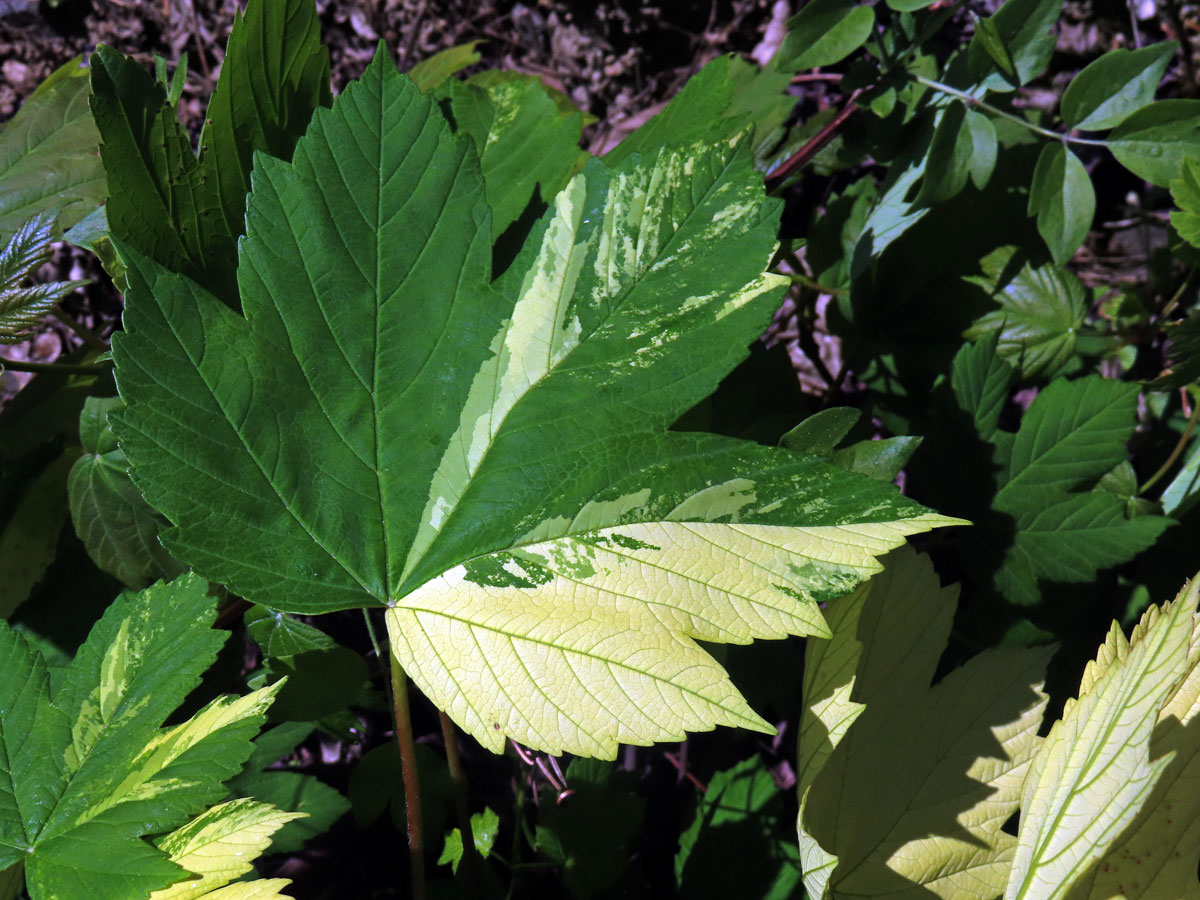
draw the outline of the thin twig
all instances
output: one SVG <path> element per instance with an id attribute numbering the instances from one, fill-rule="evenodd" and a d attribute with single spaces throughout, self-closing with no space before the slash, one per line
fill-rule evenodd
<path id="1" fill-rule="evenodd" d="M 1194 408 L 1185 429 L 1168 458 L 1162 465 L 1138 490 L 1138 494 L 1144 494 L 1155 484 L 1166 475 L 1183 452 L 1195 427 L 1200 416 L 1200 402 Z"/>
<path id="2" fill-rule="evenodd" d="M 852 93 L 841 110 L 812 138 L 787 160 L 780 165 L 766 176 L 768 192 L 778 187 L 792 174 L 804 166 L 823 149 L 833 139 L 844 124 L 858 109 L 855 101 L 862 92 L 861 87 Z"/>
<path id="3" fill-rule="evenodd" d="M 11 371 L 22 372 L 56 374 L 102 374 L 108 371 L 110 367 L 106 365 L 69 364 L 63 363 L 41 363 L 25 361 L 11 360 L 0 356 L 0 370 L 6 369 Z"/>

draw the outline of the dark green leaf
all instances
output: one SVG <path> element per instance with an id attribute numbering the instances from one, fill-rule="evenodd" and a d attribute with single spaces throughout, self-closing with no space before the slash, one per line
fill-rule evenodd
<path id="1" fill-rule="evenodd" d="M 931 205 L 951 199 L 965 187 L 973 168 L 973 156 L 976 150 L 974 133 L 966 125 L 967 110 L 961 102 L 954 101 L 941 110 L 934 131 L 920 191 L 915 201 L 916 205 Z M 993 145 L 992 156 L 994 161 L 995 149 Z"/>
<path id="2" fill-rule="evenodd" d="M 1167 337 L 1170 341 L 1167 363 L 1168 367 L 1165 373 L 1148 386 L 1154 390 L 1170 390 L 1186 386 L 1200 380 L 1200 310 L 1193 309 L 1183 321 L 1170 324 L 1165 329 Z"/>
<path id="3" fill-rule="evenodd" d="M 965 120 L 965 128 L 970 137 L 971 147 L 968 166 L 972 183 L 981 190 L 985 187 L 990 179 L 996 163 L 998 147 L 998 142 L 995 128 L 990 118 L 973 110 L 967 110 Z"/>
<path id="4" fill-rule="evenodd" d="M 4 240 L 30 218 L 44 213 L 49 221 L 56 220 L 59 228 L 68 228 L 96 208 L 105 198 L 105 178 L 98 154 L 99 136 L 88 109 L 89 85 L 87 68 L 81 66 L 81 57 L 76 57 L 54 71 L 24 102 L 13 118 L 0 126 L 0 240 Z"/>
<path id="5" fill-rule="evenodd" d="M 760 758 L 756 756 L 713 775 L 697 805 L 692 823 L 681 833 L 674 867 L 681 895 L 700 900 L 707 898 L 753 897 L 763 900 L 787 900 L 797 895 L 801 877 L 799 854 L 795 841 L 794 815 L 787 815 L 783 793 Z"/>
<path id="6" fill-rule="evenodd" d="M 245 613 L 244 620 L 248 633 L 266 656 L 278 659 L 286 659 L 310 651 L 331 649 L 337 646 L 336 642 L 322 631 L 282 612 L 255 604 Z"/>
<path id="7" fill-rule="evenodd" d="M 1170 192 L 1178 210 L 1171 213 L 1170 221 L 1182 238 L 1194 247 L 1200 247 L 1200 157 L 1193 159 L 1186 159 L 1179 177 L 1170 182 Z"/>
<path id="8" fill-rule="evenodd" d="M 861 417 L 861 411 L 851 407 L 834 407 L 811 415 L 784 435 L 780 440 L 780 445 L 795 452 L 823 455 L 831 453 L 834 449 L 846 436 Z"/>
<path id="9" fill-rule="evenodd" d="M 1200 156 L 1200 135 L 1196 132 L 1200 124 L 1200 100 L 1171 99 L 1154 102 L 1137 110 L 1126 118 L 1108 135 L 1107 144 L 1118 161 L 1133 173 L 1160 187 L 1167 187 L 1171 181 L 1180 177 L 1185 159 Z"/>
<path id="10" fill-rule="evenodd" d="M 67 516 L 66 494 L 68 473 L 77 455 L 77 450 L 66 450 L 28 482 L 0 535 L 0 618 L 7 619 L 29 596 L 55 558 L 59 537 Z"/>
<path id="11" fill-rule="evenodd" d="M 1086 288 L 1071 272 L 1049 264 L 1036 267 L 1020 258 L 1013 247 L 1001 247 L 979 261 L 983 274 L 964 279 L 982 289 L 1000 306 L 976 320 L 964 335 L 973 341 L 988 333 L 999 333 L 999 356 L 1016 368 L 1024 379 L 1053 376 L 1070 361 L 1076 350 L 1076 338 L 1087 312 Z"/>
<path id="12" fill-rule="evenodd" d="M 1038 230 L 1046 243 L 1056 264 L 1064 265 L 1084 241 L 1093 221 L 1095 210 L 1095 195 L 1090 178 L 1078 157 L 1061 143 L 1048 143 L 1040 154 L 1034 174 L 1029 196 L 1029 214 L 1037 216 Z"/>
<path id="13" fill-rule="evenodd" d="M 1062 0 L 1007 0 L 993 16 L 977 25 L 977 35 L 983 35 L 970 44 L 974 72 L 980 55 L 992 56 L 1002 73 L 986 79 L 983 84 L 997 90 L 1017 84 L 1025 84 L 1041 73 L 1047 65 L 1054 51 L 1056 40 L 1053 30 L 1062 9 Z M 1011 70 L 1004 65 L 1005 55 L 1011 62 Z"/>
<path id="14" fill-rule="evenodd" d="M 864 44 L 870 35 L 874 25 L 875 17 L 873 7 L 859 6 L 852 0 L 812 0 L 788 21 L 788 34 L 779 52 L 781 64 L 795 72 L 834 64 L 844 59 Z"/>
<path id="15" fill-rule="evenodd" d="M 1095 131 L 1113 127 L 1139 108 L 1151 102 L 1168 63 L 1179 47 L 1174 41 L 1166 41 L 1135 50 L 1116 49 L 1108 52 L 1088 65 L 1071 81 L 1063 95 L 1061 103 L 1062 118 L 1068 128 Z"/>
<path id="16" fill-rule="evenodd" d="M 861 474 L 882 482 L 893 482 L 919 447 L 922 439 L 915 436 L 900 436 L 875 440 L 863 440 L 835 452 L 832 456 L 832 462 L 840 468 Z"/>
<path id="17" fill-rule="evenodd" d="M 1016 78 L 1016 69 L 996 23 L 992 18 L 975 18 L 975 35 L 973 39 L 973 46 L 976 42 L 998 67 L 1003 74 L 1012 78 Z"/>
<path id="18" fill-rule="evenodd" d="M 341 711 L 355 701 L 367 680 L 368 674 L 366 663 L 360 655 L 344 647 L 336 646 L 327 649 L 306 651 L 283 659 L 268 660 L 268 669 L 272 676 L 288 677 L 271 708 L 272 721 L 293 721 L 312 722 Z"/>
<path id="19" fill-rule="evenodd" d="M 81 413 L 80 430 L 83 453 L 72 467 L 68 481 L 70 509 L 76 533 L 99 568 L 112 574 L 130 587 L 141 588 L 160 578 L 172 579 L 182 571 L 181 565 L 171 558 L 158 541 L 158 535 L 169 524 L 146 503 L 129 478 L 125 458 L 107 424 L 107 412 L 120 406 L 119 398 L 88 398 Z"/>
<path id="20" fill-rule="evenodd" d="M 244 19 L 238 14 L 206 118 L 198 160 L 161 87 L 136 63 L 102 45 L 92 62 L 92 109 L 103 140 L 102 154 L 109 183 L 108 222 L 114 236 L 173 271 L 190 276 L 231 306 L 237 308 L 236 242 L 244 227 L 244 212 L 253 153 L 261 151 L 287 159 L 317 106 L 330 102 L 328 53 L 320 44 L 316 11 L 310 0 L 258 1 L 249 4 Z"/>
<path id="21" fill-rule="evenodd" d="M 972 416 L 976 432 L 984 441 L 990 441 L 996 433 L 1000 415 L 1008 396 L 1013 370 L 1001 357 L 998 351 L 998 332 L 994 331 L 983 335 L 976 343 L 965 345 L 955 356 L 952 367 L 951 382 L 958 406 Z"/>

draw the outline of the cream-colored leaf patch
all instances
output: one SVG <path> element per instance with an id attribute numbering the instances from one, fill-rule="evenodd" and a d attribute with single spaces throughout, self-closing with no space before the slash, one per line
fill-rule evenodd
<path id="1" fill-rule="evenodd" d="M 730 724 L 768 732 L 771 728 L 749 708 L 722 668 L 692 640 L 736 643 L 795 635 L 828 635 L 818 604 L 847 592 L 880 568 L 875 556 L 902 543 L 905 536 L 945 521 L 935 515 L 892 522 L 807 528 L 703 522 L 658 522 L 614 527 L 478 558 L 448 571 L 396 602 L 387 616 L 395 657 L 424 692 L 485 746 L 500 751 L 506 737 L 544 751 L 613 758 L 619 743 L 643 744 L 684 738 L 686 732 Z"/>

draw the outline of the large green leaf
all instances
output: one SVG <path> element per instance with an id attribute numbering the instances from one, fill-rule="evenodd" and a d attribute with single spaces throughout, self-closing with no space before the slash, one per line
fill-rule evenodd
<path id="1" fill-rule="evenodd" d="M 115 343 L 119 387 L 127 404 L 114 425 L 145 496 L 177 526 L 163 540 L 173 554 L 253 600 L 286 611 L 311 612 L 385 604 L 394 653 L 421 689 L 486 746 L 499 750 L 507 736 L 541 749 L 612 756 L 618 741 L 644 743 L 723 723 L 766 729 L 712 659 L 694 643 L 827 633 L 816 604 L 845 592 L 878 569 L 875 558 L 912 533 L 950 522 L 898 496 L 894 489 L 805 456 L 716 436 L 667 432 L 668 426 L 716 386 L 769 319 L 784 281 L 762 271 L 775 250 L 776 204 L 765 201 L 746 149 L 725 144 L 662 152 L 612 168 L 594 160 L 558 195 L 501 281 L 489 285 L 490 227 L 474 148 L 382 53 L 328 113 L 319 112 L 290 164 L 259 156 L 239 271 L 245 319 L 132 251 L 126 331 Z"/>
<path id="2" fill-rule="evenodd" d="M 1173 814 L 1165 792 L 1158 792 L 1157 803 L 1147 809 L 1147 802 L 1170 766 L 1174 781 L 1188 769 L 1184 786 L 1195 782 L 1195 736 L 1184 731 L 1196 697 L 1194 626 L 1197 595 L 1195 581 L 1173 604 L 1148 610 L 1128 641 L 1115 622 L 1095 659 L 1084 672 L 1078 700 L 1068 701 L 1061 720 L 1056 722 L 1034 759 L 1021 791 L 1021 821 L 1005 900 L 1052 900 L 1063 897 L 1193 897 L 1196 891 L 1197 850 L 1193 816 L 1184 808 Z M 1072 893 L 1084 877 L 1094 882 L 1098 890 Z M 1125 853 L 1114 853 L 1101 864 L 1119 837 L 1123 837 Z M 1171 751 L 1186 747 L 1189 753 L 1173 765 Z M 1188 790 L 1178 799 L 1194 810 Z M 1189 852 L 1186 860 L 1178 859 L 1180 843 Z M 1134 825 L 1143 809 L 1141 829 Z M 1190 682 L 1177 692 L 1188 673 Z M 1168 707 L 1173 695 L 1179 702 Z"/>
<path id="3" fill-rule="evenodd" d="M 1054 376 L 1074 357 L 1078 331 L 1083 324 L 1087 309 L 1085 286 L 1067 269 L 1048 264 L 1036 267 L 1020 259 L 1013 247 L 1000 247 L 980 260 L 982 275 L 965 277 L 966 281 L 982 288 L 999 306 L 976 320 L 964 335 L 973 341 L 990 332 L 998 332 L 998 349 L 1001 357 L 1016 368 L 1025 379 Z"/>
<path id="4" fill-rule="evenodd" d="M 886 570 L 852 598 L 833 638 L 842 650 L 806 661 L 805 685 L 818 690 L 804 702 L 814 714 L 803 719 L 800 744 L 801 785 L 805 792 L 800 823 L 802 856 L 825 853 L 825 867 L 805 877 L 810 896 L 817 898 L 892 896 L 992 897 L 1002 890 L 1015 840 L 1001 828 L 1016 809 L 1022 780 L 1039 743 L 1037 731 L 1047 698 L 1039 689 L 1049 654 L 1046 649 L 988 650 L 930 686 L 955 615 L 957 589 L 941 587 L 929 559 L 905 548 L 888 557 Z M 814 756 L 813 748 L 832 743 L 816 723 L 828 720 L 837 745 Z M 848 699 L 830 707 L 829 700 L 846 689 L 830 690 L 831 685 L 852 686 Z M 832 719 L 829 713 L 839 706 L 844 712 Z"/>
<path id="5" fill-rule="evenodd" d="M 1107 145 L 1119 162 L 1136 175 L 1164 188 L 1181 175 L 1185 161 L 1200 155 L 1200 100 L 1170 99 L 1154 102 L 1136 110 L 1118 124 L 1106 139 Z"/>
<path id="6" fill-rule="evenodd" d="M 0 240 L 4 240 L 24 222 L 40 214 L 56 220 L 60 228 L 68 228 L 98 206 L 105 197 L 105 177 L 98 153 L 99 137 L 88 107 L 89 88 L 88 71 L 77 57 L 53 72 L 25 101 L 12 120 L 0 126 Z"/>
<path id="7" fill-rule="evenodd" d="M 275 690 L 269 689 L 239 698 L 220 697 L 176 727 L 164 729 L 159 726 L 197 683 L 225 638 L 211 628 L 215 608 L 203 580 L 190 576 L 114 602 L 64 672 L 52 697 L 41 656 L 6 625 L 0 625 L 0 657 L 6 672 L 0 706 L 0 869 L 24 859 L 30 900 L 48 900 L 85 895 L 103 900 L 127 900 L 179 880 L 181 870 L 139 837 L 167 832 L 224 795 L 223 781 L 238 772 Z"/>
<path id="8" fill-rule="evenodd" d="M 108 224 L 114 236 L 173 271 L 189 275 L 231 305 L 236 305 L 236 242 L 244 227 L 244 208 L 253 154 L 257 150 L 288 159 L 297 138 L 305 131 L 313 109 L 330 101 L 328 51 L 320 45 L 317 12 L 311 0 L 254 1 L 236 19 L 208 113 L 198 159 L 161 86 L 139 64 L 102 45 L 92 60 L 92 109 L 103 140 L 102 150 L 110 198 L 106 208 Z"/>

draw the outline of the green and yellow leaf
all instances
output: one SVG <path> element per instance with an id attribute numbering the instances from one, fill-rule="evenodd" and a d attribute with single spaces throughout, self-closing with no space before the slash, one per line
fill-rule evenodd
<path id="1" fill-rule="evenodd" d="M 493 282 L 490 214 L 475 141 L 454 133 L 433 98 L 420 92 L 381 51 L 362 79 L 316 116 L 290 164 L 261 155 L 256 162 L 238 273 L 244 318 L 186 279 L 123 247 L 131 283 L 123 334 L 113 343 L 124 409 L 112 419 L 138 488 L 176 526 L 162 537 L 171 554 L 264 607 L 308 614 L 359 606 L 385 606 L 394 654 L 424 692 L 486 746 L 499 750 L 507 737 L 542 750 L 612 757 L 619 741 L 647 743 L 724 723 L 767 729 L 696 640 L 736 642 L 827 632 L 817 605 L 845 593 L 879 569 L 875 558 L 929 527 L 956 523 L 899 496 L 894 488 L 803 455 L 719 436 L 669 431 L 673 422 L 716 387 L 768 321 L 787 283 L 764 271 L 776 249 L 777 203 L 766 199 L 747 146 L 696 144 L 608 165 L 593 159 L 559 192 L 506 272 Z"/>

